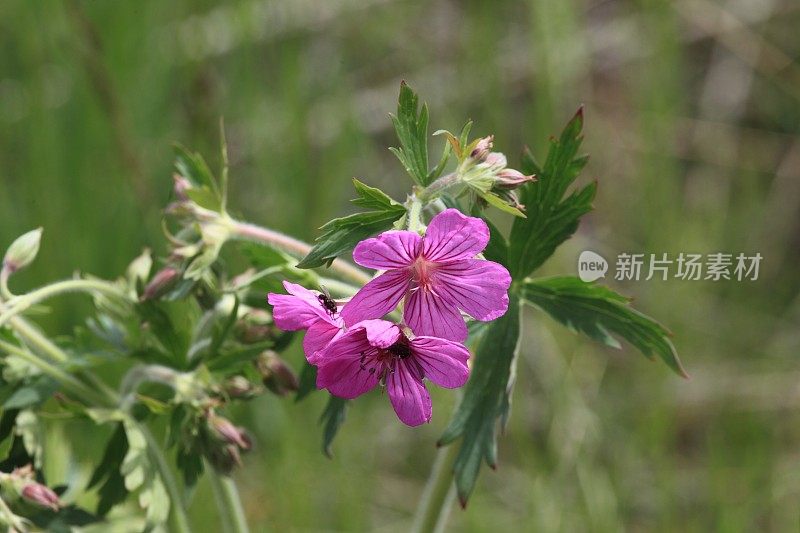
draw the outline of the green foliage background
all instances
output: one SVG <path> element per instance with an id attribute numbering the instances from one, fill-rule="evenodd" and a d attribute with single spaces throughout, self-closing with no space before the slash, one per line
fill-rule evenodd
<path id="1" fill-rule="evenodd" d="M 541 158 L 549 135 L 557 133 L 580 102 L 586 105 L 585 150 L 593 155 L 584 174 L 599 179 L 595 210 L 541 274 L 574 273 L 578 252 L 590 248 L 613 260 L 619 252 L 760 252 L 765 259 L 758 282 L 663 281 L 607 282 L 670 328 L 691 380 L 681 381 L 664 366 L 651 364 L 629 347 L 617 352 L 570 333 L 529 308 L 509 428 L 500 442 L 498 472 L 481 476 L 467 512 L 452 511 L 452 531 L 523 530 L 794 530 L 800 519 L 800 480 L 796 452 L 800 443 L 798 249 L 800 238 L 800 80 L 800 12 L 793 1 L 729 2 L 715 0 L 563 1 L 280 0 L 139 2 L 6 0 L 0 3 L 0 245 L 35 227 L 44 226 L 42 249 L 36 263 L 13 282 L 20 289 L 82 271 L 114 277 L 147 245 L 163 253 L 159 216 L 171 189 L 172 142 L 179 141 L 218 163 L 219 117 L 225 117 L 231 161 L 231 208 L 236 215 L 312 240 L 326 219 L 357 209 L 349 203 L 352 176 L 401 197 L 411 183 L 387 147 L 396 144 L 387 114 L 395 110 L 398 81 L 406 78 L 430 105 L 432 129 L 458 130 L 467 116 L 475 121 L 473 135 L 492 134 L 513 163 L 525 143 Z M 353 404 L 330 461 L 319 450 L 321 394 L 298 404 L 265 395 L 236 417 L 253 432 L 256 444 L 238 478 L 253 530 L 405 530 L 456 397 L 451 392 L 435 391 L 433 424 L 415 431 L 398 423 L 378 393 Z M 77 485 L 86 481 L 102 440 L 83 427 L 63 426 L 48 435 L 48 449 L 59 449 L 63 432 L 85 433 L 85 445 L 68 451 L 81 460 L 74 464 L 50 452 L 47 478 Z M 86 303 L 77 298 L 59 302 L 42 324 L 65 333 L 79 320 Z M 198 531 L 218 530 L 209 488 L 201 484 L 190 513 Z M 291 355 L 298 369 L 302 356 L 297 345 Z"/>

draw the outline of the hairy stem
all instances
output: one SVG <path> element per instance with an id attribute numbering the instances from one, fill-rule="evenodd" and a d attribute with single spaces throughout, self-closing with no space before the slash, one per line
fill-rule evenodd
<path id="1" fill-rule="evenodd" d="M 304 242 L 276 231 L 261 227 L 253 224 L 236 221 L 232 221 L 231 233 L 233 237 L 269 245 L 281 250 L 299 259 L 304 257 L 311 251 L 312 246 Z M 330 271 L 337 274 L 343 279 L 358 285 L 364 285 L 372 279 L 369 275 L 353 265 L 341 259 L 335 259 L 330 267 Z"/>
<path id="2" fill-rule="evenodd" d="M 435 199 L 444 192 L 450 188 L 459 184 L 460 180 L 460 175 L 455 172 L 442 176 L 416 194 L 417 197 L 424 205 Z"/>
<path id="3" fill-rule="evenodd" d="M 72 279 L 56 282 L 26 294 L 12 298 L 6 302 L 6 307 L 0 315 L 0 326 L 4 325 L 9 320 L 32 306 L 57 295 L 69 292 L 100 292 L 123 299 L 128 299 L 127 295 L 119 288 L 112 283 L 100 280 L 82 279 Z"/>
<path id="4" fill-rule="evenodd" d="M 88 405 L 101 406 L 107 406 L 108 402 L 106 398 L 70 374 L 48 362 L 43 360 L 32 353 L 24 349 L 4 341 L 0 340 L 0 350 L 20 358 L 37 368 L 45 374 L 60 383 L 63 387 L 67 391 L 83 401 Z"/>
<path id="5" fill-rule="evenodd" d="M 70 374 L 27 351 L 4 341 L 0 341 L 0 349 L 24 359 L 58 382 L 67 390 L 88 405 L 107 408 L 116 406 L 119 402 L 119 398 L 105 387 L 94 390 Z M 155 463 L 172 503 L 170 515 L 171 530 L 180 533 L 191 533 L 181 493 L 167 461 L 159 445 L 148 428 L 144 425 L 136 422 L 146 439 L 149 452 Z M 20 319 L 16 316 L 11 322 L 12 327 L 32 345 L 46 348 L 52 359 L 62 362 L 68 360 L 68 355 L 50 341 L 36 329 Z M 93 382 L 100 382 L 99 378 L 90 373 Z M 20 325 L 25 332 L 21 333 L 19 329 Z"/>
<path id="6" fill-rule="evenodd" d="M 0 511 L 5 517 L 6 524 L 11 528 L 11 531 L 18 531 L 23 532 L 27 530 L 21 518 L 15 515 L 1 496 L 0 498 Z"/>
<path id="7" fill-rule="evenodd" d="M 429 477 L 417 508 L 411 530 L 414 533 L 431 533 L 442 530 L 455 496 L 455 492 L 452 479 L 453 467 L 458 451 L 458 447 L 452 444 L 439 449 L 431 470 Z"/>
<path id="8" fill-rule="evenodd" d="M 207 463 L 206 464 L 208 475 L 211 482 L 215 500 L 220 511 L 220 520 L 222 524 L 222 528 L 225 533 L 250 533 L 246 520 L 244 512 L 235 483 L 230 477 L 217 472 L 213 466 Z"/>
<path id="9" fill-rule="evenodd" d="M 185 510 L 184 501 L 177 482 L 162 450 L 161 447 L 148 427 L 141 423 L 135 422 L 144 436 L 148 446 L 149 455 L 154 462 L 158 470 L 162 481 L 171 501 L 169 518 L 170 524 L 170 531 L 181 533 L 191 533 L 188 517 Z"/>

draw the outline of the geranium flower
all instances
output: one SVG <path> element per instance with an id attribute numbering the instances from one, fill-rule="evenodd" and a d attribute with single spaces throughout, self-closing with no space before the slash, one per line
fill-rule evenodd
<path id="1" fill-rule="evenodd" d="M 466 339 L 468 332 L 459 308 L 479 321 L 490 321 L 502 316 L 508 308 L 508 291 L 511 281 L 510 273 L 501 265 L 494 262 L 475 258 L 488 244 L 490 233 L 486 223 L 480 219 L 466 216 L 455 209 L 447 209 L 432 219 L 423 238 L 411 231 L 388 231 L 359 243 L 353 253 L 354 260 L 362 266 L 386 271 L 363 287 L 342 310 L 342 316 L 349 325 L 362 320 L 380 318 L 392 310 L 404 298 L 404 321 L 416 335 L 429 335 L 457 341 Z"/>
<path id="2" fill-rule="evenodd" d="M 326 305 L 326 297 L 311 291 L 299 285 L 284 281 L 283 285 L 289 295 L 273 293 L 268 293 L 268 303 L 273 306 L 273 319 L 276 326 L 282 330 L 293 331 L 304 329 L 308 329 L 303 341 L 303 346 L 308 362 L 313 363 L 317 352 L 323 348 L 338 335 L 343 332 L 344 322 L 338 311 L 337 307 L 328 300 Z"/>
<path id="3" fill-rule="evenodd" d="M 469 375 L 468 365 L 469 351 L 461 344 L 440 338 L 421 336 L 409 339 L 396 324 L 382 320 L 367 320 L 356 324 L 317 353 L 315 362 L 318 366 L 317 388 L 325 388 L 333 395 L 347 399 L 352 399 L 372 389 L 379 384 L 385 385 L 392 405 L 400 420 L 411 427 L 430 421 L 432 410 L 430 396 L 423 382 L 423 377 L 442 387 L 455 388 L 465 385 Z"/>

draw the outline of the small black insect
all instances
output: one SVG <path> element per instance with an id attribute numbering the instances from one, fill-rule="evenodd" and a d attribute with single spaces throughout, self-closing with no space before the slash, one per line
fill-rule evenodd
<path id="1" fill-rule="evenodd" d="M 388 352 L 398 359 L 404 359 L 410 356 L 411 354 L 410 348 L 408 344 L 399 340 L 388 348 Z"/>
<path id="2" fill-rule="evenodd" d="M 337 304 L 330 296 L 329 292 L 323 287 L 321 287 L 322 293 L 317 296 L 318 299 L 329 315 L 333 316 L 338 310 Z"/>

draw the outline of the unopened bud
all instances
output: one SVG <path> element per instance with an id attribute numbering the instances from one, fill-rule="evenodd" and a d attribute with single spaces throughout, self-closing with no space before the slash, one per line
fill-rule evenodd
<path id="1" fill-rule="evenodd" d="M 211 414 L 208 421 L 213 434 L 220 440 L 228 444 L 232 444 L 242 450 L 249 450 L 252 445 L 251 440 L 243 428 L 235 426 L 231 421 L 223 417 L 217 415 Z"/>
<path id="2" fill-rule="evenodd" d="M 155 299 L 167 293 L 177 282 L 181 277 L 181 271 L 173 267 L 165 267 L 155 274 L 152 279 L 145 288 L 141 298 L 142 301 Z"/>
<path id="3" fill-rule="evenodd" d="M 39 249 L 42 232 L 42 227 L 28 232 L 17 238 L 8 249 L 3 260 L 3 268 L 9 275 L 27 266 L 34 260 L 38 253 Z"/>
<path id="4" fill-rule="evenodd" d="M 532 175 L 526 176 L 516 169 L 506 168 L 496 174 L 495 186 L 504 189 L 515 189 L 528 182 L 536 181 L 536 177 Z"/>
<path id="5" fill-rule="evenodd" d="M 41 484 L 35 482 L 31 482 L 24 486 L 21 492 L 22 497 L 26 500 L 37 505 L 57 511 L 60 507 L 61 503 L 57 494 L 49 488 Z"/>
<path id="6" fill-rule="evenodd" d="M 180 201 L 188 201 L 189 199 L 187 192 L 188 190 L 192 189 L 192 183 L 185 177 L 178 174 L 173 174 L 173 178 L 174 182 L 173 191 L 177 200 Z"/>
<path id="7" fill-rule="evenodd" d="M 257 367 L 262 376 L 262 381 L 267 388 L 279 396 L 284 396 L 289 393 L 298 390 L 299 386 L 299 380 L 294 372 L 283 359 L 279 357 L 273 352 L 266 352 L 257 360 Z"/>
<path id="8" fill-rule="evenodd" d="M 223 385 L 223 390 L 229 397 L 245 399 L 253 397 L 257 392 L 257 390 L 249 380 L 243 376 L 237 375 L 226 380 Z"/>
<path id="9" fill-rule="evenodd" d="M 493 146 L 493 135 L 489 135 L 489 136 L 479 139 L 472 151 L 470 153 L 470 157 L 475 160 L 482 161 L 489 155 Z"/>
<path id="10" fill-rule="evenodd" d="M 230 474 L 234 468 L 241 466 L 241 457 L 237 446 L 230 444 L 226 445 L 220 446 L 210 451 L 209 458 L 215 469 L 225 474 Z"/>

